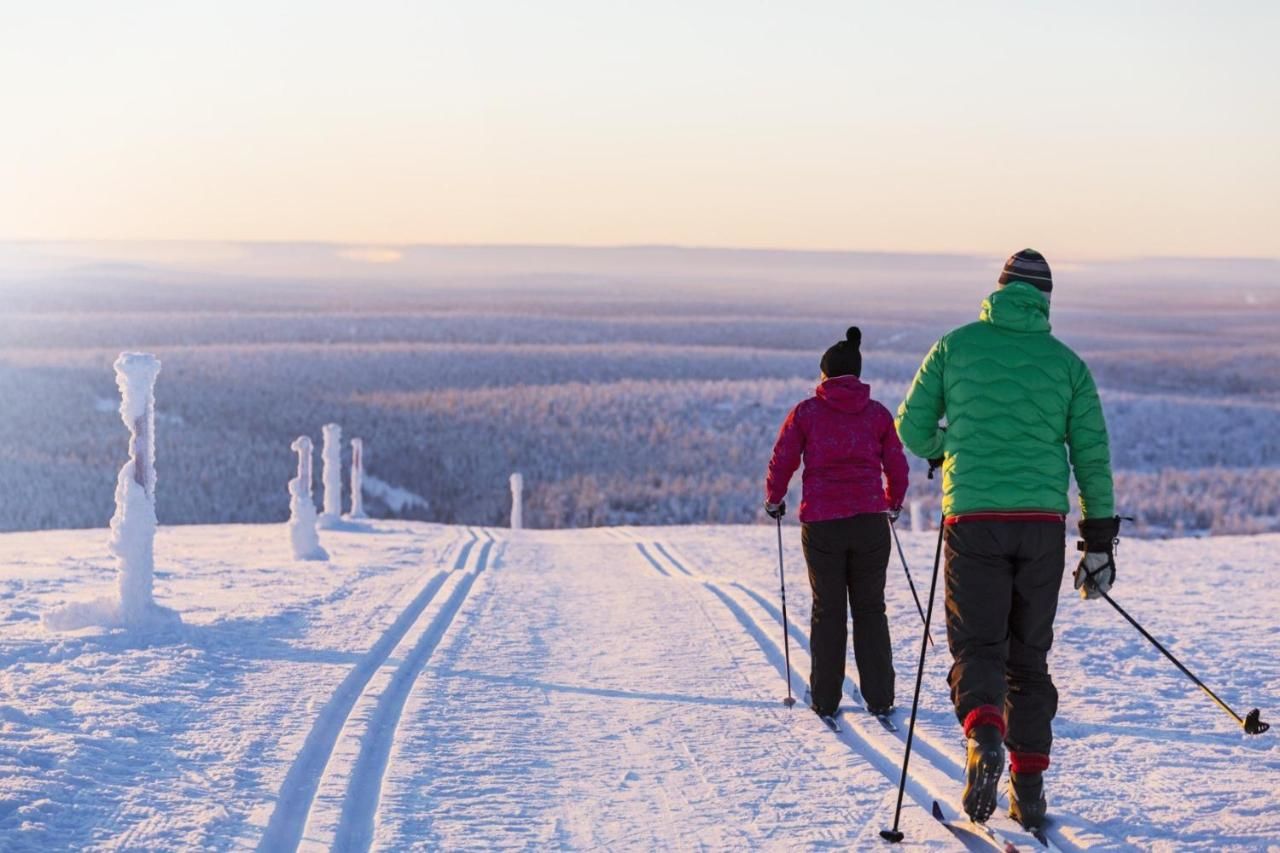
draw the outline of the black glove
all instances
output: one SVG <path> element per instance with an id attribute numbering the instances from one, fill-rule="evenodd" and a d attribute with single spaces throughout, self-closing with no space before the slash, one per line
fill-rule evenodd
<path id="1" fill-rule="evenodd" d="M 786 513 L 786 508 L 785 499 L 776 504 L 765 502 L 765 508 L 766 514 L 773 519 L 781 519 Z"/>
<path id="2" fill-rule="evenodd" d="M 927 477 L 929 479 L 934 479 L 934 472 L 942 467 L 945 461 L 945 452 L 944 454 L 928 460 L 929 466 Z M 941 426 L 938 430 L 945 435 L 947 428 Z"/>
<path id="3" fill-rule="evenodd" d="M 1114 561 L 1114 554 L 1119 532 L 1121 519 L 1116 516 L 1111 518 L 1084 519 L 1079 524 L 1080 539 L 1076 548 L 1084 553 L 1073 575 L 1074 585 L 1084 599 L 1097 598 L 1110 591 L 1116 577 L 1116 567 Z"/>
<path id="4" fill-rule="evenodd" d="M 1121 520 L 1119 516 L 1104 518 L 1091 518 L 1080 521 L 1078 527 L 1081 540 L 1078 544 L 1078 550 L 1089 552 L 1105 553 L 1112 556 L 1119 535 Z"/>

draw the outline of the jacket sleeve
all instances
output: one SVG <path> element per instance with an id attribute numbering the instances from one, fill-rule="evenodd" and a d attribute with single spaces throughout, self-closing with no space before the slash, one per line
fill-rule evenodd
<path id="1" fill-rule="evenodd" d="M 805 435 L 799 420 L 799 405 L 789 413 L 780 430 L 768 466 L 766 480 L 766 502 L 775 504 L 781 502 L 785 496 L 791 479 L 799 466 L 805 445 Z"/>
<path id="2" fill-rule="evenodd" d="M 899 408 L 896 423 L 897 432 L 905 448 L 918 457 L 926 460 L 943 456 L 945 444 L 944 433 L 938 426 L 945 410 L 943 375 L 943 365 L 945 357 L 945 338 L 936 343 L 924 359 L 909 391 Z"/>
<path id="3" fill-rule="evenodd" d="M 892 417 L 885 409 L 886 428 L 883 433 L 881 451 L 882 465 L 887 481 L 885 497 L 891 509 L 896 509 L 902 506 L 908 489 L 909 473 L 909 466 Z"/>
<path id="4" fill-rule="evenodd" d="M 1068 412 L 1066 439 L 1070 461 L 1079 489 L 1079 497 L 1083 518 L 1101 518 L 1115 515 L 1115 506 L 1108 434 L 1100 398 L 1093 378 L 1087 366 L 1081 360 L 1073 385 L 1073 393 Z"/>

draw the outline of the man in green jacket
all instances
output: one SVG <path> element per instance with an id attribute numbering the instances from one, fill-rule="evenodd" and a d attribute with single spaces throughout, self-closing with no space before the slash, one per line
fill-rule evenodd
<path id="1" fill-rule="evenodd" d="M 1120 523 L 1115 514 L 1108 436 L 1097 389 L 1087 366 L 1073 351 L 1050 334 L 1049 314 L 1052 280 L 1049 265 L 1037 251 L 1026 249 L 1008 258 L 996 290 L 984 302 L 979 321 L 954 330 L 934 344 L 896 416 L 898 433 L 906 449 L 942 468 L 946 548 L 946 622 L 953 663 L 949 677 L 956 714 L 970 740 L 964 806 L 971 819 L 984 823 L 994 811 L 1006 744 L 1010 755 L 1010 815 L 1028 828 L 1039 828 L 1044 820 L 1043 773 L 1048 767 L 1058 695 L 1046 666 L 1065 560 L 1065 521 L 1070 473 L 1074 471 L 1080 494 L 1082 558 L 1074 583 L 1086 599 L 1107 591 L 1114 580 L 1113 553 Z"/>

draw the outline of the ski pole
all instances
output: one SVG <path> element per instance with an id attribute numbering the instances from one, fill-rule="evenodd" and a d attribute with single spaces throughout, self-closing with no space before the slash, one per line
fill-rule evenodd
<path id="1" fill-rule="evenodd" d="M 1101 596 L 1142 635 L 1222 708 L 1238 722 L 1247 734 L 1255 735 L 1264 733 L 1270 728 L 1269 724 L 1260 720 L 1260 711 L 1256 708 L 1250 710 L 1246 717 L 1242 718 L 1149 633 L 1127 612 L 1106 593 L 1102 591 Z"/>
<path id="2" fill-rule="evenodd" d="M 901 773 L 893 826 L 892 830 L 882 830 L 879 835 L 892 843 L 899 843 L 904 839 L 904 835 L 899 829 L 899 824 L 916 722 L 924 668 L 928 646 L 928 629 L 934 605 L 945 527 L 945 513 L 940 517 L 938 541 L 925 621 L 925 631 L 922 640 L 915 688 L 904 756 Z"/>
<path id="3" fill-rule="evenodd" d="M 782 703 L 789 708 L 795 705 L 795 700 L 792 695 L 791 672 L 789 657 L 789 636 L 786 605 L 785 584 L 785 576 L 783 570 L 783 552 L 781 522 L 781 515 L 776 519 L 779 560 L 779 570 L 781 597 L 781 608 L 783 620 L 784 640 L 787 686 L 787 696 Z"/>
<path id="4" fill-rule="evenodd" d="M 922 621 L 925 622 L 926 636 L 930 645 L 934 644 L 928 629 L 928 625 L 925 619 L 925 614 L 911 577 L 907 563 L 896 532 L 896 526 L 890 516 L 889 523 L 894 542 L 901 560 L 908 583 Z"/>

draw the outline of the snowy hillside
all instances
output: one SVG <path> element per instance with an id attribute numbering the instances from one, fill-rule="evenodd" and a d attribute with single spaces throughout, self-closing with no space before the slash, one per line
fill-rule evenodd
<path id="1" fill-rule="evenodd" d="M 369 515 L 480 525 L 506 524 L 507 477 L 515 470 L 526 475 L 526 522 L 539 529 L 639 524 L 753 523 L 764 519 L 759 499 L 761 471 L 788 410 L 813 392 L 821 353 L 853 323 L 864 330 L 864 376 L 878 399 L 895 411 L 926 352 L 949 329 L 974 321 L 998 274 L 998 258 L 664 250 L 474 250 L 419 247 L 357 288 L 334 282 L 339 246 L 239 247 L 242 260 L 211 280 L 182 268 L 117 270 L 99 279 L 81 268 L 52 278 L 8 272 L 0 241 L 0 285 L 8 298 L 0 318 L 0 399 L 18 401 L 0 419 L 0 481 L 26 483 L 24 490 L 0 490 L 0 531 L 97 527 L 107 518 L 122 451 L 111 365 L 122 350 L 155 354 L 164 365 L 156 385 L 157 463 L 162 473 L 157 515 L 161 525 L 282 522 L 289 510 L 279 491 L 294 471 L 290 443 L 332 421 L 368 442 L 369 472 L 387 487 L 367 493 Z M 1054 292 L 1053 331 L 1084 357 L 1097 378 L 1106 408 L 1118 502 L 1131 536 L 1280 533 L 1280 381 L 1280 264 L 1184 261 L 1073 265 Z M 938 495 L 916 462 L 912 495 L 933 515 Z M 317 279 L 285 275 L 286 261 L 306 259 Z"/>
<path id="2" fill-rule="evenodd" d="M 38 618 L 66 601 L 93 597 L 116 580 L 102 530 L 0 534 L 0 849 L 462 849 L 886 849 L 877 832 L 890 824 L 905 730 L 896 735 L 849 709 L 839 736 L 802 708 L 786 710 L 773 527 L 674 527 L 515 532 L 400 522 L 370 522 L 365 529 L 322 532 L 330 563 L 293 563 L 283 526 L 166 527 L 157 534 L 156 601 L 181 613 L 183 624 L 146 640 L 126 632 L 46 633 Z M 1053 665 L 1062 695 L 1048 791 L 1054 840 L 1062 849 L 1280 850 L 1280 741 L 1275 733 L 1249 738 L 1102 602 L 1079 602 L 1066 584 Z M 1278 536 L 1123 542 L 1115 597 L 1238 710 L 1261 706 L 1264 719 L 1280 717 L 1280 595 L 1274 587 Z M 955 812 L 963 748 L 946 693 L 947 654 L 941 647 L 930 654 L 903 826 L 914 849 L 962 849 L 960 841 L 926 814 L 933 797 Z M 900 706 L 910 706 L 920 622 L 896 560 L 888 584 Z M 808 592 L 796 532 L 788 527 L 787 562 L 793 683 L 801 691 L 807 667 Z M 916 585 L 926 590 L 935 540 L 926 533 L 903 535 Z M 845 708 L 857 709 L 856 687 L 847 684 Z"/>

